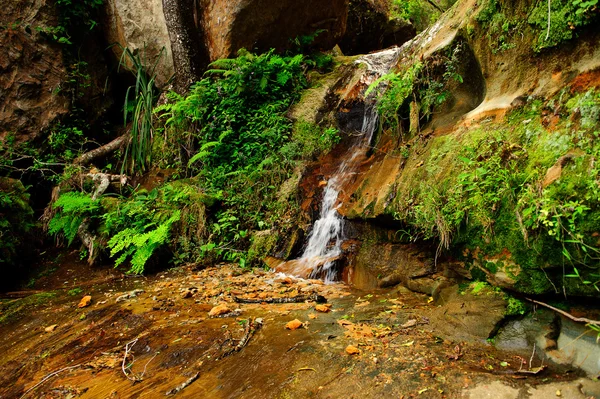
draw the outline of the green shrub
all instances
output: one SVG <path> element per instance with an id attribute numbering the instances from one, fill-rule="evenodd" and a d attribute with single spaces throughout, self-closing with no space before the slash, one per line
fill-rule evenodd
<path id="1" fill-rule="evenodd" d="M 14 265 L 24 258 L 21 254 L 30 243 L 31 238 L 29 234 L 34 226 L 33 211 L 29 204 L 29 195 L 20 181 L 7 178 L 0 178 L 0 264 L 5 267 Z"/>
<path id="2" fill-rule="evenodd" d="M 536 52 L 556 46 L 577 36 L 579 30 L 583 27 L 589 25 L 598 20 L 600 14 L 600 10 L 597 5 L 599 0 L 552 0 L 550 3 L 551 10 L 550 15 L 550 20 L 548 20 L 548 2 L 544 0 L 539 0 L 530 14 L 528 22 L 536 28 L 539 32 L 538 38 L 533 47 Z"/>
<path id="3" fill-rule="evenodd" d="M 237 58 L 220 60 L 213 63 L 205 78 L 195 84 L 186 98 L 172 92 L 168 96 L 170 102 L 156 109 L 165 120 L 165 140 L 162 148 L 179 148 L 179 152 L 168 154 L 169 159 L 176 158 L 178 162 L 166 161 L 189 175 L 195 175 L 206 192 L 221 202 L 206 226 L 211 239 L 201 246 L 201 255 L 213 259 L 246 262 L 246 250 L 250 244 L 249 231 L 256 229 L 261 230 L 279 223 L 282 214 L 287 208 L 278 203 L 277 192 L 282 183 L 290 177 L 298 161 L 328 150 L 339 140 L 337 130 L 300 121 L 294 126 L 286 116 L 291 105 L 299 99 L 301 91 L 309 86 L 304 74 L 307 69 L 324 67 L 331 59 L 315 56 L 308 58 L 300 54 L 281 56 L 272 51 L 257 55 L 241 49 Z"/>

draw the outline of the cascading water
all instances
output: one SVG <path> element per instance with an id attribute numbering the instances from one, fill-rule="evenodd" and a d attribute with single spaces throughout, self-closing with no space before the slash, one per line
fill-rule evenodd
<path id="1" fill-rule="evenodd" d="M 315 221 L 305 249 L 300 258 L 285 263 L 285 267 L 276 269 L 291 274 L 314 278 L 321 277 L 327 282 L 335 281 L 336 273 L 334 267 L 335 261 L 341 257 L 342 251 L 344 219 L 337 211 L 341 204 L 338 200 L 339 195 L 345 182 L 355 171 L 357 158 L 366 155 L 366 150 L 371 141 L 377 125 L 378 116 L 375 97 L 366 97 L 365 102 L 365 108 L 360 138 L 348 151 L 347 155 L 335 173 L 330 177 L 324 190 L 319 219 Z M 400 53 L 399 47 L 361 57 L 357 62 L 365 64 L 371 81 L 389 71 L 397 61 Z"/>

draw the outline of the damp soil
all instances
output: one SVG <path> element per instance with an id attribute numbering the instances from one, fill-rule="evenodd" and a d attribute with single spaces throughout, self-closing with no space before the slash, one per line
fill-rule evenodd
<path id="1" fill-rule="evenodd" d="M 175 396 L 185 398 L 365 398 L 385 397 L 455 398 L 471 387 L 499 381 L 514 388 L 574 380 L 578 373 L 550 368 L 537 375 L 519 374 L 518 370 L 528 369 L 529 360 L 520 353 L 498 350 L 484 341 L 467 342 L 444 339 L 432 327 L 438 306 L 430 298 L 399 287 L 364 292 L 342 284 L 325 284 L 321 281 L 297 279 L 262 271 L 241 271 L 236 265 L 220 265 L 199 271 L 188 268 L 175 269 L 147 278 L 129 278 L 110 269 L 97 269 L 78 278 L 59 274 L 45 280 L 43 289 L 23 298 L 2 300 L 0 304 L 0 398 L 158 398 L 188 382 Z M 273 298 L 313 298 L 320 294 L 327 299 L 330 312 L 317 312 L 315 302 L 285 303 L 237 303 L 236 298 L 267 301 Z M 224 305 L 231 312 L 211 318 L 208 314 L 216 305 Z M 296 319 L 304 323 L 300 329 L 285 329 L 286 323 Z M 91 295 L 91 305 L 79 308 L 78 304 L 84 295 Z M 239 344 L 247 336 L 249 320 L 256 326 L 246 343 Z"/>

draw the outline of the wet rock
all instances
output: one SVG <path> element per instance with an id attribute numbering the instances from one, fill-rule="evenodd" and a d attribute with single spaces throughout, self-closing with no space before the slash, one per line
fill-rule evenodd
<path id="1" fill-rule="evenodd" d="M 81 308 L 88 307 L 91 303 L 92 299 L 93 298 L 89 295 L 83 297 L 77 306 L 79 307 L 77 308 Z"/>
<path id="2" fill-rule="evenodd" d="M 468 290 L 462 293 L 458 291 L 458 286 L 453 286 L 442 291 L 439 301 L 441 305 L 432 314 L 430 321 L 431 329 L 442 337 L 452 340 L 473 340 L 484 341 L 494 335 L 505 316 L 506 302 L 502 294 L 495 291 L 490 287 L 486 288 L 475 294 Z"/>
<path id="3" fill-rule="evenodd" d="M 226 314 L 231 312 L 231 309 L 225 304 L 221 304 L 212 308 L 209 313 L 209 317 L 214 317 Z"/>
<path id="4" fill-rule="evenodd" d="M 44 331 L 48 333 L 55 331 L 55 329 L 59 326 L 56 324 L 52 325 L 51 325 L 45 328 Z"/>
<path id="5" fill-rule="evenodd" d="M 296 330 L 302 327 L 303 327 L 303 323 L 300 320 L 296 319 L 289 322 L 285 325 L 285 328 L 289 330 Z"/>

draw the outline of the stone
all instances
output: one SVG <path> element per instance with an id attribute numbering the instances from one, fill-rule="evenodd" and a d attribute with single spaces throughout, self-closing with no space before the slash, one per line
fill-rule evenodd
<path id="1" fill-rule="evenodd" d="M 291 330 L 296 330 L 302 327 L 303 327 L 303 323 L 297 319 L 294 319 L 286 324 L 285 327 L 286 329 Z"/>
<path id="2" fill-rule="evenodd" d="M 45 331 L 45 332 L 49 333 L 54 331 L 58 326 L 59 325 L 55 324 L 49 326 L 44 329 Z"/>
<path id="3" fill-rule="evenodd" d="M 361 353 L 359 349 L 356 347 L 352 345 L 348 345 L 345 350 L 345 352 L 349 355 L 357 355 Z"/>
<path id="4" fill-rule="evenodd" d="M 104 4 L 104 33 L 107 43 L 114 45 L 110 48 L 118 63 L 123 52 L 122 48 L 128 48 L 135 54 L 139 54 L 146 66 L 151 68 L 158 60 L 156 84 L 160 87 L 164 86 L 174 73 L 173 59 L 171 44 L 163 10 L 163 0 L 106 0 Z M 126 62 L 125 67 L 135 73 L 131 62 Z"/>
<path id="5" fill-rule="evenodd" d="M 222 315 L 228 313 L 232 312 L 226 304 L 221 304 L 212 308 L 209 313 L 209 317 L 214 317 Z"/>
<path id="6" fill-rule="evenodd" d="M 92 298 L 90 295 L 85 295 L 81 300 L 78 305 L 78 308 L 82 308 L 87 307 L 91 304 Z"/>
<path id="7" fill-rule="evenodd" d="M 331 305 L 329 304 L 320 304 L 315 306 L 315 310 L 318 312 L 327 313 L 331 311 Z"/>

